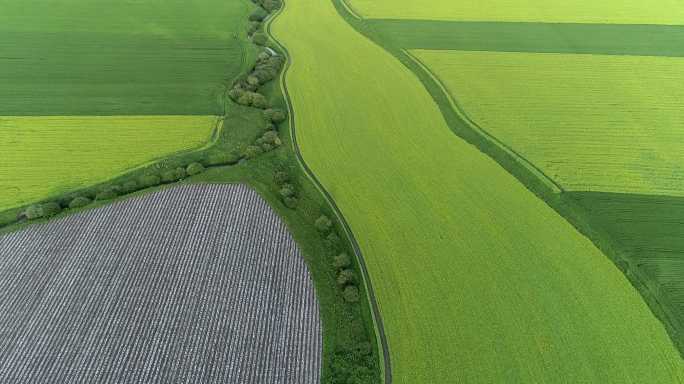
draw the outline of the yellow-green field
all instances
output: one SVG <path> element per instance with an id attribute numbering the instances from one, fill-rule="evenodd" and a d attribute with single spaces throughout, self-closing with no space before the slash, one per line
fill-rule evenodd
<path id="1" fill-rule="evenodd" d="M 0 116 L 0 155 L 0 210 L 6 209 L 43 198 L 55 193 L 105 180 L 125 170 L 171 153 L 200 146 L 207 141 L 216 123 L 216 116 L 92 116 L 16 117 Z"/>
<path id="2" fill-rule="evenodd" d="M 684 195 L 684 165 L 681 148 L 684 137 L 684 89 L 681 85 L 684 80 L 684 58 L 490 52 L 434 51 L 412 51 L 414 55 L 426 65 L 441 80 L 455 100 L 472 120 L 525 157 L 568 190 L 627 192 L 646 194 Z"/>
<path id="3" fill-rule="evenodd" d="M 330 1 L 288 0 L 282 14 L 273 23 L 273 34 L 288 47 L 292 62 L 286 80 L 295 114 L 295 123 L 303 157 L 333 196 L 349 222 L 361 246 L 378 299 L 388 337 L 395 383 L 684 383 L 684 365 L 664 329 L 620 271 L 584 237 L 497 164 L 452 133 L 424 87 L 412 73 L 389 54 L 354 31 L 340 17 Z M 334 36 L 334 44 L 320 36 Z"/>
<path id="4" fill-rule="evenodd" d="M 684 4 L 677 0 L 607 0 L 603 1 L 585 0 L 491 0 L 469 1 L 439 0 L 428 2 L 413 0 L 347 0 L 355 12 L 366 18 L 445 20 L 474 21 L 540 22 L 609 23 L 638 24 L 663 24 L 676 25 L 684 23 Z"/>

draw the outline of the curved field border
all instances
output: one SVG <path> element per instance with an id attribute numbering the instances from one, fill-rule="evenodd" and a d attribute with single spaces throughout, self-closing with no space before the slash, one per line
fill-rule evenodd
<path id="1" fill-rule="evenodd" d="M 530 190 L 537 195 L 556 195 L 564 190 L 561 186 L 520 154 L 497 139 L 469 118 L 456 101 L 452 99 L 446 89 L 437 76 L 427 69 L 422 63 L 400 47 L 381 41 L 374 29 L 355 13 L 352 10 L 345 0 L 331 0 L 341 17 L 346 21 L 356 30 L 378 46 L 392 55 L 417 76 L 437 105 L 448 125 L 457 135 L 476 147 L 496 161 L 510 173 L 520 180 Z"/>
<path id="2" fill-rule="evenodd" d="M 639 269 L 630 266 L 630 262 L 620 254 L 620 244 L 602 228 L 591 225 L 592 219 L 581 205 L 557 183 L 547 176 L 540 178 L 538 174 L 519 160 L 523 156 L 514 156 L 515 152 L 510 153 L 485 136 L 486 131 L 477 127 L 458 106 L 435 75 L 422 65 L 405 50 L 386 41 L 381 40 L 378 33 L 352 10 L 345 0 L 331 0 L 335 6 L 340 16 L 358 32 L 396 58 L 414 74 L 427 90 L 442 113 L 447 124 L 453 132 L 491 158 L 517 179 L 528 189 L 564 218 L 583 235 L 596 245 L 619 269 L 640 294 L 655 316 L 660 320 L 680 354 L 684 359 L 684 341 L 680 341 L 678 322 L 663 304 L 647 282 L 648 280 Z M 549 181 L 560 189 L 560 194 L 550 187 Z"/>
<path id="3" fill-rule="evenodd" d="M 295 112 L 292 106 L 288 89 L 285 80 L 292 61 L 289 51 L 271 34 L 271 25 L 273 20 L 282 13 L 287 3 L 283 1 L 283 6 L 268 19 L 265 30 L 269 37 L 285 55 L 287 60 L 279 80 L 279 84 L 282 90 L 289 115 L 289 123 L 293 148 L 298 162 L 305 174 L 323 196 L 332 209 L 335 215 L 344 228 L 345 234 L 352 245 L 355 256 L 361 268 L 362 276 L 371 308 L 373 321 L 379 346 L 382 352 L 383 361 L 381 366 L 385 384 L 392 384 L 392 375 L 389 348 L 379 308 L 364 258 L 359 245 L 353 234 L 349 225 L 332 197 L 320 182 L 303 158 L 296 137 Z"/>

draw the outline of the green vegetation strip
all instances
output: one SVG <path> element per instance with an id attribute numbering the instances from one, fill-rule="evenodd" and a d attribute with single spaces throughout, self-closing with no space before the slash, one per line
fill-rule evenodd
<path id="1" fill-rule="evenodd" d="M 310 179 L 332 208 L 344 231 L 351 244 L 362 274 L 364 284 L 367 289 L 368 299 L 371 306 L 372 316 L 378 343 L 378 349 L 382 354 L 383 361 L 380 367 L 380 372 L 386 384 L 392 383 L 392 377 L 391 360 L 389 351 L 389 347 L 380 310 L 365 261 L 360 247 L 349 225 L 332 197 L 324 187 L 304 160 L 297 139 L 295 122 L 294 118 L 295 114 L 290 101 L 290 96 L 287 87 L 286 77 L 288 69 L 290 68 L 291 60 L 287 60 L 286 67 L 281 78 L 281 89 L 283 90 L 290 115 L 289 122 L 291 129 L 293 147 L 298 161 L 300 165 Z M 272 19 L 267 26 L 267 32 L 274 40 L 278 45 L 279 49 L 284 52 L 289 56 L 288 50 L 273 38 L 271 31 Z M 278 12 L 283 12 L 281 8 Z"/>
<path id="2" fill-rule="evenodd" d="M 663 328 L 619 270 L 569 224 L 490 159 L 451 133 L 439 110 L 422 85 L 405 66 L 344 23 L 331 2 L 290 0 L 272 27 L 274 35 L 288 48 L 293 60 L 286 79 L 294 111 L 301 154 L 345 215 L 364 255 L 381 310 L 392 359 L 392 378 L 397 382 L 425 383 L 442 382 L 679 382 L 684 380 L 682 361 Z M 320 36 L 336 36 L 333 42 Z"/>
<path id="3" fill-rule="evenodd" d="M 373 19 L 366 21 L 382 38 L 385 43 L 407 49 L 525 52 L 598 54 L 613 55 L 656 56 L 684 57 L 684 26 L 656 25 L 543 23 L 508 22 L 469 22 L 426 20 L 393 20 Z"/>

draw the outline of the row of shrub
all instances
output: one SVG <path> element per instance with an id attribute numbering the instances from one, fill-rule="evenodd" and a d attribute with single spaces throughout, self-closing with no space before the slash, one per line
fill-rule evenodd
<path id="1" fill-rule="evenodd" d="M 173 169 L 162 170 L 160 173 L 147 173 L 135 179 L 131 179 L 119 184 L 110 184 L 91 191 L 84 191 L 79 193 L 71 194 L 57 200 L 35 204 L 30 206 L 20 214 L 20 218 L 24 218 L 30 220 L 55 216 L 65 209 L 74 209 L 84 207 L 95 201 L 111 200 L 117 197 L 148 188 L 179 181 L 187 177 L 202 173 L 205 169 L 204 165 L 198 162 L 193 162 L 184 167 L 177 167 Z"/>
<path id="2" fill-rule="evenodd" d="M 249 106 L 261 109 L 268 109 L 270 105 L 267 98 L 262 94 L 258 92 L 259 88 L 277 77 L 283 67 L 285 59 L 281 55 L 273 54 L 266 50 L 258 54 L 255 64 L 250 72 L 239 77 L 234 81 L 231 88 L 228 93 L 229 97 L 235 102 L 244 106 Z"/>

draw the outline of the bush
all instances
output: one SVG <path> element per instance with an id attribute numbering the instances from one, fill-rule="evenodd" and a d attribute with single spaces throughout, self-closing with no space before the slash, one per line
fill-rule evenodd
<path id="1" fill-rule="evenodd" d="M 257 59 L 258 62 L 264 62 L 268 60 L 271 56 L 272 55 L 268 52 L 264 50 L 258 54 Z"/>
<path id="2" fill-rule="evenodd" d="M 260 32 L 257 32 L 253 34 L 252 39 L 253 43 L 258 45 L 260 46 L 264 46 L 268 42 L 268 38 L 267 37 L 264 33 Z"/>
<path id="3" fill-rule="evenodd" d="M 206 169 L 205 168 L 201 163 L 197 162 L 192 162 L 194 163 L 189 164 L 186 169 L 187 170 L 187 174 L 191 176 L 196 175 L 204 171 Z"/>
<path id="4" fill-rule="evenodd" d="M 290 184 L 284 184 L 279 191 L 279 194 L 284 198 L 288 197 L 292 197 L 295 195 L 295 191 L 294 187 Z"/>
<path id="5" fill-rule="evenodd" d="M 266 98 L 262 95 L 258 93 L 250 91 L 244 91 L 240 92 L 237 92 L 241 95 L 234 100 L 239 104 L 246 106 L 251 106 L 262 109 L 268 108 L 268 102 Z"/>
<path id="6" fill-rule="evenodd" d="M 359 298 L 359 291 L 357 287 L 352 285 L 349 285 L 344 288 L 342 295 L 344 300 L 350 303 L 353 303 L 358 302 Z"/>
<path id="7" fill-rule="evenodd" d="M 82 207 L 86 206 L 91 203 L 92 200 L 88 198 L 83 196 L 79 196 L 71 200 L 68 206 L 69 208 L 73 209 Z"/>
<path id="8" fill-rule="evenodd" d="M 330 251 L 336 252 L 338 247 L 340 244 L 341 240 L 337 234 L 338 233 L 332 232 L 326 236 L 324 241 L 327 249 L 332 250 Z"/>
<path id="9" fill-rule="evenodd" d="M 220 152 L 216 152 L 212 153 L 208 156 L 206 160 L 206 164 L 210 166 L 223 165 L 229 165 L 236 164 L 240 160 L 240 156 L 234 152 L 226 152 L 222 151 Z"/>
<path id="10" fill-rule="evenodd" d="M 234 88 L 230 90 L 228 94 L 231 99 L 237 102 L 243 96 L 245 92 L 243 89 L 238 88 Z"/>
<path id="11" fill-rule="evenodd" d="M 262 95 L 258 93 L 254 93 L 252 96 L 251 105 L 252 106 L 256 108 L 263 109 L 269 108 L 269 104 L 265 96 Z"/>
<path id="12" fill-rule="evenodd" d="M 268 16 L 268 12 L 263 9 L 259 8 L 258 7 L 249 17 L 249 21 L 261 22 L 262 21 Z"/>
<path id="13" fill-rule="evenodd" d="M 283 204 L 284 202 L 285 206 L 291 209 L 295 209 L 296 208 L 298 204 L 298 200 L 296 197 L 292 196 L 288 197 L 285 197 L 283 200 Z"/>
<path id="14" fill-rule="evenodd" d="M 256 77 L 251 75 L 247 77 L 247 83 L 254 86 L 259 86 L 260 84 L 260 79 Z"/>
<path id="15" fill-rule="evenodd" d="M 335 256 L 333 264 L 335 268 L 340 269 L 349 267 L 351 264 L 351 260 L 350 256 L 346 253 L 342 253 L 336 256 Z"/>
<path id="16" fill-rule="evenodd" d="M 290 181 L 290 177 L 288 173 L 284 171 L 276 171 L 274 174 L 274 182 L 278 185 L 282 185 Z"/>
<path id="17" fill-rule="evenodd" d="M 161 182 L 164 183 L 171 183 L 176 181 L 176 174 L 175 170 L 166 170 L 161 173 Z"/>
<path id="18" fill-rule="evenodd" d="M 118 196 L 117 190 L 112 187 L 108 187 L 110 188 L 105 188 L 96 194 L 95 199 L 96 200 L 107 200 L 115 198 Z"/>
<path id="19" fill-rule="evenodd" d="M 60 204 L 56 202 L 49 202 L 42 205 L 43 215 L 45 217 L 50 217 L 55 215 L 61 212 L 62 208 Z"/>
<path id="20" fill-rule="evenodd" d="M 269 130 L 262 135 L 255 143 L 259 145 L 266 151 L 282 145 L 282 142 L 277 132 Z M 268 144 L 268 150 L 264 147 Z"/>
<path id="21" fill-rule="evenodd" d="M 343 286 L 354 283 L 355 281 L 355 275 L 352 269 L 345 269 L 341 271 L 340 271 L 338 275 L 336 280 L 338 285 Z"/>
<path id="22" fill-rule="evenodd" d="M 44 213 L 42 205 L 38 204 L 37 204 L 29 206 L 25 211 L 24 214 L 25 215 L 27 219 L 31 220 L 40 218 L 44 216 Z"/>
<path id="23" fill-rule="evenodd" d="M 139 189 L 138 183 L 134 180 L 130 180 L 125 182 L 122 186 L 122 192 L 126 194 L 129 193 L 136 191 Z"/>
<path id="24" fill-rule="evenodd" d="M 60 204 L 56 202 L 50 202 L 42 204 L 37 204 L 30 206 L 24 211 L 24 215 L 27 219 L 32 220 L 45 217 L 50 217 L 55 215 L 59 213 L 62 209 Z"/>
<path id="25" fill-rule="evenodd" d="M 245 148 L 244 152 L 244 156 L 246 159 L 250 159 L 254 158 L 263 153 L 263 150 L 258 146 L 250 145 Z"/>
<path id="26" fill-rule="evenodd" d="M 276 108 L 277 109 L 266 109 L 264 112 L 264 116 L 271 121 L 276 124 L 278 124 L 286 120 L 286 115 L 284 111 Z"/>
<path id="27" fill-rule="evenodd" d="M 247 34 L 251 36 L 253 34 L 259 30 L 261 26 L 261 23 L 257 21 L 251 21 L 247 29 Z"/>
<path id="28" fill-rule="evenodd" d="M 161 182 L 161 178 L 157 175 L 153 174 L 150 174 L 142 176 L 139 179 L 139 184 L 141 188 L 146 188 L 156 186 L 160 184 Z"/>
<path id="29" fill-rule="evenodd" d="M 333 224 L 331 220 L 325 215 L 321 215 L 315 222 L 315 226 L 318 231 L 322 233 L 328 233 L 331 229 Z"/>

